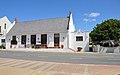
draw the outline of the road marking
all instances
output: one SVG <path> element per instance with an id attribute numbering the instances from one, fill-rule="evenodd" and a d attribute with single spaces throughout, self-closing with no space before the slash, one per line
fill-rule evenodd
<path id="1" fill-rule="evenodd" d="M 14 61 L 14 59 L 10 59 L 12 60 L 7 60 L 0 62 L 0 65 L 4 65 Z"/>
<path id="2" fill-rule="evenodd" d="M 19 61 L 13 61 L 11 62 L 10 62 L 6 64 L 2 65 L 5 66 L 10 66 L 14 64 L 21 62 Z"/>
<path id="3" fill-rule="evenodd" d="M 29 62 L 31 63 L 26 64 L 20 67 L 22 68 L 26 68 L 34 65 L 38 63 L 36 62 L 31 62 L 33 63 Z"/>
<path id="4" fill-rule="evenodd" d="M 23 62 L 15 64 L 16 65 L 10 66 L 13 67 L 18 67 L 22 65 L 24 65 L 30 62 L 26 61 L 23 61 Z"/>
<path id="5" fill-rule="evenodd" d="M 35 70 L 33 69 L 39 65 L 44 64 L 40 62 L 35 62 L 37 63 L 31 66 L 27 67 L 27 69 L 30 69 Z"/>
<path id="6" fill-rule="evenodd" d="M 53 66 L 55 65 L 51 63 L 50 63 L 46 65 L 42 68 L 40 69 L 43 71 L 45 71 L 49 69 Z"/>
<path id="7" fill-rule="evenodd" d="M 48 63 L 43 63 L 41 64 L 40 64 L 31 68 L 32 70 L 36 70 L 42 67 L 43 66 L 44 66 Z"/>
<path id="8" fill-rule="evenodd" d="M 44 71 L 54 65 L 55 64 L 50 63 L 46 63 L 46 64 L 42 66 L 37 69 L 38 70 Z"/>

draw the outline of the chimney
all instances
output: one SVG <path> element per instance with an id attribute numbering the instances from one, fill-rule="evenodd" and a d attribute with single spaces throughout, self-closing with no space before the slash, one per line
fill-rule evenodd
<path id="1" fill-rule="evenodd" d="M 18 23 L 18 18 L 15 18 L 15 24 Z"/>

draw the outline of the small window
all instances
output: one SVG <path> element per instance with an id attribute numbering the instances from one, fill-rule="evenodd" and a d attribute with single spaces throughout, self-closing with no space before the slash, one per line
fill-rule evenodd
<path id="1" fill-rule="evenodd" d="M 4 43 L 5 43 L 5 39 L 1 39 L 1 42 Z"/>
<path id="2" fill-rule="evenodd" d="M 83 41 L 83 36 L 76 36 L 76 41 Z"/>
<path id="3" fill-rule="evenodd" d="M 4 29 L 6 29 L 6 22 L 4 25 Z"/>

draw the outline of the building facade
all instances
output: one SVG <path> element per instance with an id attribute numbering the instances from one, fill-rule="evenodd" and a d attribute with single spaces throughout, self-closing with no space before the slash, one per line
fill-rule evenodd
<path id="1" fill-rule="evenodd" d="M 8 32 L 12 27 L 14 24 L 13 22 L 13 25 L 11 23 L 6 16 L 2 18 L 0 18 L 0 45 L 4 45 L 5 47 L 5 43 L 6 39 L 5 41 L 6 35 Z"/>
<path id="2" fill-rule="evenodd" d="M 86 32 L 75 31 L 75 27 L 73 23 L 72 11 L 71 13 L 70 11 L 69 17 L 61 18 L 55 18 L 43 20 L 28 21 L 19 23 L 17 18 L 15 22 L 15 24 L 7 34 L 6 41 L 6 47 L 7 49 L 12 48 L 62 48 L 66 49 L 71 48 L 69 49 L 77 50 L 77 48 L 81 47 L 82 49 L 82 51 L 86 51 L 89 50 L 89 44 L 88 46 L 89 40 L 89 34 L 90 33 Z"/>

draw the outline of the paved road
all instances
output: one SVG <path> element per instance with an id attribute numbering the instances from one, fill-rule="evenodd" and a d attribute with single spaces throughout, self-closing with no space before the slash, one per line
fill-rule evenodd
<path id="1" fill-rule="evenodd" d="M 0 51 L 0 58 L 8 58 L 17 59 L 28 60 L 41 61 L 52 62 L 67 63 L 82 64 L 103 64 L 107 65 L 105 64 L 110 65 L 120 65 L 120 54 L 99 54 L 95 53 L 97 54 L 93 53 L 59 53 L 53 52 L 55 53 L 49 52 L 30 52 L 14 51 Z"/>

